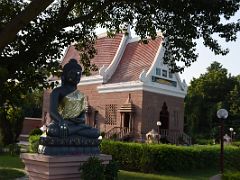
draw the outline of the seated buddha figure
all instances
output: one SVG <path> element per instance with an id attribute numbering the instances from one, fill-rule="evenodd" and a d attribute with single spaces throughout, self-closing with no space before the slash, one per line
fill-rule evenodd
<path id="1" fill-rule="evenodd" d="M 57 137 L 62 138 L 74 136 L 79 136 L 89 138 L 99 138 L 99 130 L 85 124 L 85 110 L 86 106 L 85 97 L 83 93 L 79 92 L 77 86 L 81 79 L 82 69 L 75 59 L 71 59 L 63 68 L 62 77 L 61 75 L 62 85 L 54 89 L 53 90 L 50 96 L 50 115 L 52 122 L 48 125 L 46 133 L 50 137 Z"/>

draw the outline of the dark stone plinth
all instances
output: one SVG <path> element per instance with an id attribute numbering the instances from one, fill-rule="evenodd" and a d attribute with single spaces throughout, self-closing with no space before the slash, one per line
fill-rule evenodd
<path id="1" fill-rule="evenodd" d="M 100 153 L 99 146 L 100 141 L 97 139 L 92 139 L 78 136 L 66 137 L 67 138 L 50 137 L 46 136 L 48 137 L 42 137 L 40 138 L 38 151 L 40 154 L 49 155 L 65 155 L 84 154 L 98 154 Z"/>
<path id="2" fill-rule="evenodd" d="M 44 137 L 40 137 L 39 145 L 40 144 L 46 146 L 88 146 L 86 147 L 95 146 L 99 146 L 100 142 L 98 139 L 94 138 L 89 138 L 78 136 L 72 136 L 64 138 L 53 137 L 49 137 L 48 136 Z"/>

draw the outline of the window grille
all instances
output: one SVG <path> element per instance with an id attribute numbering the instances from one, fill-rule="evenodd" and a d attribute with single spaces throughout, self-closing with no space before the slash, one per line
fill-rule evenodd
<path id="1" fill-rule="evenodd" d="M 114 125 L 116 125 L 117 113 L 117 105 L 115 104 L 109 104 L 105 106 L 105 124 Z"/>

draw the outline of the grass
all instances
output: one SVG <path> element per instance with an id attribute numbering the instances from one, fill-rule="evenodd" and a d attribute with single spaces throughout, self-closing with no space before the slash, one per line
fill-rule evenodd
<path id="1" fill-rule="evenodd" d="M 212 176 L 217 174 L 219 172 L 216 170 L 200 170 L 192 172 L 181 172 L 177 173 L 169 172 L 158 174 L 148 174 L 136 172 L 130 172 L 121 170 L 119 173 L 119 180 L 207 180 Z"/>
<path id="2" fill-rule="evenodd" d="M 5 154 L 0 154 L 0 179 L 8 180 L 12 180 L 16 178 L 24 176 L 25 174 L 23 168 L 24 170 L 24 164 L 22 163 L 20 157 L 16 155 L 14 156 L 7 154 L 3 153 Z"/>
<path id="3" fill-rule="evenodd" d="M 151 174 L 136 172 L 132 172 L 121 170 L 120 169 L 119 176 L 119 180 L 207 180 L 212 176 L 216 174 L 218 174 L 218 170 L 204 169 L 206 170 L 202 170 L 187 172 L 167 172 L 159 174 Z M 0 180 L 2 179 L 7 180 L 13 180 L 16 178 L 21 177 L 25 175 L 24 170 L 24 165 L 19 157 L 20 156 L 12 156 L 8 154 L 4 153 L 6 154 L 0 154 Z"/>

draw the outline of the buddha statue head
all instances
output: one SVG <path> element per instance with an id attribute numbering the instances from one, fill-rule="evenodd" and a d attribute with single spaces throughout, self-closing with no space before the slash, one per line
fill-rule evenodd
<path id="1" fill-rule="evenodd" d="M 69 84 L 76 85 L 80 82 L 82 71 L 82 69 L 80 65 L 78 64 L 76 59 L 70 59 L 70 60 L 63 68 L 63 70 L 61 78 L 63 84 Z"/>

